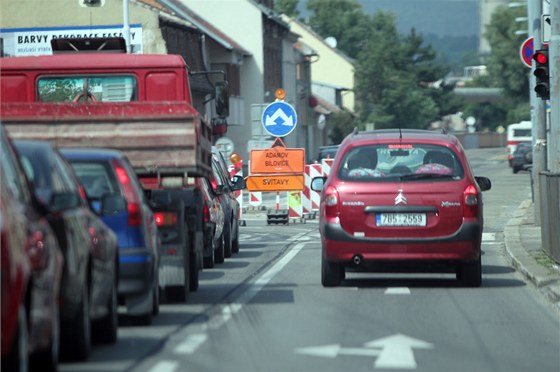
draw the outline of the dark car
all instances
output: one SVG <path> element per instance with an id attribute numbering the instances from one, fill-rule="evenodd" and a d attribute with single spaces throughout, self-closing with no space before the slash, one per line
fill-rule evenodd
<path id="1" fill-rule="evenodd" d="M 340 146 L 341 145 L 330 145 L 326 146 L 323 146 L 319 147 L 319 151 L 316 159 L 317 163 L 321 163 L 323 159 L 330 158 L 330 159 L 334 159 L 338 150 Z"/>
<path id="2" fill-rule="evenodd" d="M 420 130 L 401 130 L 396 129 L 351 133 L 342 143 L 329 176 L 313 178 L 311 187 L 315 190 L 322 190 L 319 223 L 322 245 L 322 270 L 321 279 L 323 286 L 337 286 L 344 279 L 347 266 L 358 270 L 400 272 L 452 272 L 467 286 L 481 286 L 481 239 L 483 228 L 483 205 L 481 192 L 491 188 L 490 180 L 485 177 L 474 177 L 460 142 L 452 135 Z"/>
<path id="3" fill-rule="evenodd" d="M 0 153 L 1 174 L 0 179 L 1 202 L 0 211 L 0 223 L 2 227 L 2 297 L 2 320 L 9 319 L 9 324 L 2 323 L 2 332 L 6 331 L 11 335 L 7 337 L 2 336 L 2 348 L 11 348 L 11 357 L 2 363 L 2 369 L 7 371 L 25 364 L 26 351 L 31 359 L 32 368 L 47 371 L 55 371 L 58 365 L 60 340 L 59 299 L 63 262 L 63 257 L 56 237 L 45 216 L 47 212 L 35 199 L 32 188 L 25 175 L 8 137 L 2 127 Z M 31 270 L 26 284 L 20 267 L 24 257 L 19 257 L 22 253 L 28 256 Z M 4 286 L 4 280 L 14 279 L 25 286 L 26 295 L 22 300 L 15 285 Z M 25 321 L 27 325 L 22 333 L 13 333 L 17 322 Z M 24 320 L 14 304 L 21 300 L 25 301 L 19 305 L 24 309 Z M 22 350 L 26 347 L 18 345 L 28 339 L 27 350 Z"/>
<path id="4" fill-rule="evenodd" d="M 87 196 L 96 210 L 101 213 L 103 201 L 111 201 L 115 209 L 102 213 L 101 220 L 118 235 L 119 274 L 118 287 L 119 303 L 126 305 L 127 314 L 138 318 L 141 323 L 150 324 L 152 316 L 159 312 L 159 254 L 160 242 L 155 218 L 138 179 L 125 155 L 120 151 L 108 149 L 76 149 L 66 148 L 60 150 L 63 156 L 68 160 L 84 187 Z"/>
<path id="5" fill-rule="evenodd" d="M 513 173 L 517 173 L 521 170 L 529 170 L 532 168 L 533 152 L 532 142 L 522 142 L 517 145 L 516 149 L 513 153 L 511 161 L 511 165 Z"/>
<path id="6" fill-rule="evenodd" d="M 1 301 L 1 370 L 6 371 L 13 371 L 28 370 L 28 356 L 29 340 L 27 318 L 29 310 L 26 300 L 28 293 L 28 287 L 31 280 L 31 264 L 26 252 L 27 242 L 27 228 L 28 222 L 15 197 L 11 195 L 8 188 L 3 185 L 0 189 L 0 229 Z"/>
<path id="7" fill-rule="evenodd" d="M 226 161 L 222 154 L 216 147 L 212 147 L 212 165 L 215 185 L 213 185 L 216 193 L 220 195 L 220 199 L 224 210 L 225 221 L 224 230 L 224 257 L 230 257 L 232 253 L 237 253 L 239 250 L 239 232 L 240 206 L 236 196 L 235 192 L 246 188 L 245 179 L 241 176 L 235 176 L 231 177 L 229 173 Z"/>
<path id="8" fill-rule="evenodd" d="M 70 359 L 86 359 L 90 353 L 92 337 L 97 340 L 111 342 L 117 338 L 117 305 L 114 300 L 117 280 L 117 250 L 112 239 L 104 241 L 100 240 L 105 234 L 97 231 L 105 226 L 93 222 L 97 217 L 88 204 L 83 189 L 68 163 L 50 143 L 41 141 L 15 140 L 14 144 L 27 177 L 32 182 L 36 197 L 48 211 L 47 219 L 56 236 L 63 253 L 64 260 L 60 298 L 61 338 L 61 354 Z"/>
<path id="9" fill-rule="evenodd" d="M 205 222 L 204 235 L 204 241 L 203 264 L 204 268 L 213 268 L 216 261 L 216 253 L 220 255 L 223 263 L 224 241 L 224 213 L 220 199 L 220 195 L 216 193 L 212 185 L 212 181 L 206 178 L 198 178 L 197 181 L 202 192 L 204 203 L 204 218 Z"/>

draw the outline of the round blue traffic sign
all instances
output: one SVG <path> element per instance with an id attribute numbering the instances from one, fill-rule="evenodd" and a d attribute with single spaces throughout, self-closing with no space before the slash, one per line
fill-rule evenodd
<path id="1" fill-rule="evenodd" d="M 288 135 L 295 129 L 297 122 L 297 114 L 293 107 L 289 104 L 282 101 L 274 102 L 268 105 L 263 112 L 262 117 L 262 124 L 266 132 L 275 137 L 283 137 Z"/>

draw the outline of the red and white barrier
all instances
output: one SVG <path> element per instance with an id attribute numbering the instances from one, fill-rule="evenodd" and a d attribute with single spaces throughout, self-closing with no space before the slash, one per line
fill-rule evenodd
<path id="1" fill-rule="evenodd" d="M 260 191 L 255 191 L 253 192 L 249 192 L 249 204 L 253 207 L 258 207 L 262 205 L 262 192 Z"/>
<path id="2" fill-rule="evenodd" d="M 310 186 L 313 178 L 322 176 L 322 164 L 314 163 L 305 166 L 305 179 L 304 189 L 302 193 L 302 199 L 303 213 L 308 215 L 312 215 L 319 210 L 320 200 L 320 192 L 312 190 Z"/>
<path id="3" fill-rule="evenodd" d="M 239 222 L 243 225 L 245 225 L 245 221 L 243 219 L 243 190 L 236 190 L 235 192 L 236 200 L 238 201 L 239 205 L 239 218 L 238 216 Z M 243 177 L 243 164 L 242 160 L 234 164 L 234 166 L 229 169 L 230 173 L 230 176 L 233 177 L 237 175 Z"/>
<path id="4" fill-rule="evenodd" d="M 328 177 L 331 171 L 332 165 L 334 161 L 334 159 L 328 158 L 324 158 L 326 159 L 322 159 L 322 164 L 321 162 L 322 168 L 322 173 L 324 177 Z"/>

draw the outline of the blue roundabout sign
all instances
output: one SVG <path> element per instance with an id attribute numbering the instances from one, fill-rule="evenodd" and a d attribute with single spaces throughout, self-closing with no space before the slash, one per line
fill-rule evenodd
<path id="1" fill-rule="evenodd" d="M 283 137 L 288 135 L 295 129 L 297 122 L 297 114 L 293 107 L 289 104 L 282 101 L 274 102 L 268 105 L 263 112 L 262 117 L 262 123 L 266 132 L 275 137 Z"/>

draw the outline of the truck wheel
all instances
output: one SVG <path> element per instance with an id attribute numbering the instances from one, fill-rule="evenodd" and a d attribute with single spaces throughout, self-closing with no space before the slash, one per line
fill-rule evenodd
<path id="1" fill-rule="evenodd" d="M 190 242 L 191 236 L 190 233 L 187 237 L 184 248 L 184 256 L 183 267 L 184 281 L 183 285 L 171 285 L 166 287 L 165 290 L 166 297 L 169 301 L 174 302 L 186 302 L 190 289 Z M 184 231 L 188 231 L 187 227 Z"/>
<path id="2" fill-rule="evenodd" d="M 190 255 L 190 291 L 197 291 L 197 290 L 199 286 L 199 267 L 195 252 L 191 250 Z"/>

